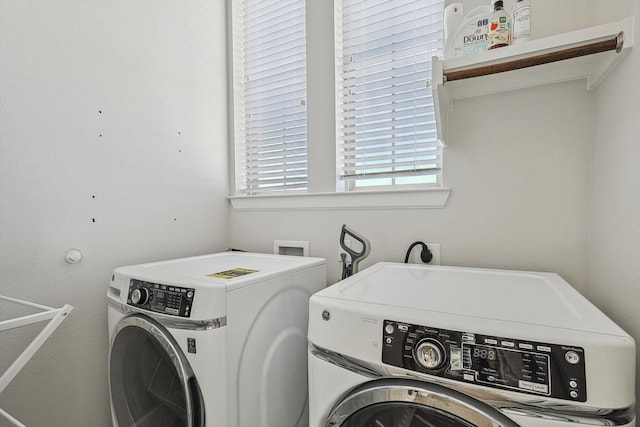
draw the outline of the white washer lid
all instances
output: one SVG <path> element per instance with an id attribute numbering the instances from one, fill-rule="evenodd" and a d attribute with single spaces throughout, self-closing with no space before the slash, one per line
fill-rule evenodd
<path id="1" fill-rule="evenodd" d="M 627 334 L 558 275 L 554 273 L 532 272 L 392 263 L 381 262 L 317 293 L 318 296 L 400 308 L 406 308 L 480 318 L 523 323 L 606 334 L 627 336 Z"/>
<path id="2" fill-rule="evenodd" d="M 320 258 L 289 256 L 243 252 L 225 252 L 213 254 L 122 267 L 117 270 L 150 282 L 156 280 L 160 283 L 168 283 L 179 284 L 183 286 L 208 287 L 223 287 L 228 291 L 273 278 L 325 264 L 325 260 Z"/>

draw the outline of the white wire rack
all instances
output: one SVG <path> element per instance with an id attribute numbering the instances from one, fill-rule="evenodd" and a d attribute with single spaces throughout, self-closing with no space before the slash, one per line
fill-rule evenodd
<path id="1" fill-rule="evenodd" d="M 0 321 L 0 333 L 9 330 L 48 320 L 47 324 L 16 359 L 6 371 L 0 375 L 0 395 L 26 364 L 66 318 L 69 313 L 73 310 L 72 306 L 67 304 L 60 308 L 53 308 L 21 300 L 0 295 L 0 300 L 9 302 L 37 309 L 42 311 L 33 314 L 16 317 L 6 320 Z M 5 411 L 0 408 L 0 416 L 2 416 L 18 427 L 27 427 Z"/>

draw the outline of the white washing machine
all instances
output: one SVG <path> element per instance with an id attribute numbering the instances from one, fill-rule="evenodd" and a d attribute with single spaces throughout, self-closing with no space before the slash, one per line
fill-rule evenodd
<path id="1" fill-rule="evenodd" d="M 387 263 L 380 263 L 315 294 L 310 301 L 309 339 L 310 427 L 486 427 L 517 427 L 634 426 L 635 345 L 633 339 L 556 274 Z"/>
<path id="2" fill-rule="evenodd" d="M 217 254 L 117 268 L 114 272 L 108 291 L 108 316 L 110 341 L 109 378 L 113 426 L 162 427 L 302 427 L 308 424 L 307 370 L 308 297 L 326 286 L 325 260 L 316 258 L 233 252 Z"/>

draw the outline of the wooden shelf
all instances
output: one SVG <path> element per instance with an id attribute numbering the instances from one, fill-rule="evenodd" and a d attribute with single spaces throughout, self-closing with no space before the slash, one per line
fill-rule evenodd
<path id="1" fill-rule="evenodd" d="M 596 88 L 631 49 L 633 42 L 634 21 L 632 16 L 619 22 L 606 24 L 535 40 L 517 45 L 445 60 L 433 57 L 433 89 L 439 141 L 446 146 L 448 119 L 448 111 L 452 110 L 455 100 L 579 79 L 586 79 L 587 91 Z"/>

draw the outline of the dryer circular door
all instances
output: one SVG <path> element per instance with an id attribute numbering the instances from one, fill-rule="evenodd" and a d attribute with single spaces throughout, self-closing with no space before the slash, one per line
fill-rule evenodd
<path id="1" fill-rule="evenodd" d="M 113 417 L 116 426 L 158 427 L 204 427 L 204 411 L 202 395 L 192 369 L 176 341 L 164 327 L 150 317 L 134 314 L 124 318 L 116 325 L 111 343 L 109 363 L 109 382 Z"/>
<path id="2" fill-rule="evenodd" d="M 380 426 L 425 427 L 520 427 L 516 423 L 494 408 L 467 395 L 439 385 L 415 380 L 395 379 L 381 379 L 366 383 L 349 392 L 334 408 L 327 419 L 324 427 L 376 427 Z"/>

